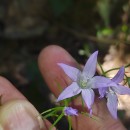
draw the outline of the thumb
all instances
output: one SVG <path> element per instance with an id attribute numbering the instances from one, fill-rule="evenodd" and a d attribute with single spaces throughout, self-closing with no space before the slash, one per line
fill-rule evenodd
<path id="1" fill-rule="evenodd" d="M 8 102 L 1 106 L 0 107 L 0 130 L 46 130 L 45 123 L 44 125 L 43 121 L 39 115 L 39 114 L 32 104 L 25 100 L 14 100 L 9 102 Z"/>

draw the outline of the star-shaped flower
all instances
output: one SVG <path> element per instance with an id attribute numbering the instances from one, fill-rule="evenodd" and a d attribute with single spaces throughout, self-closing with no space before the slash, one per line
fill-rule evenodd
<path id="1" fill-rule="evenodd" d="M 108 109 L 113 117 L 116 119 L 117 119 L 117 109 L 118 101 L 117 94 L 123 95 L 126 94 L 130 94 L 130 88 L 120 85 L 119 83 L 123 80 L 125 72 L 125 68 L 123 67 L 121 67 L 117 74 L 111 79 L 111 85 L 107 85 L 109 86 L 105 88 L 99 88 L 100 99 L 101 98 L 105 96 L 106 96 L 107 100 L 107 105 Z"/>
<path id="2" fill-rule="evenodd" d="M 78 116 L 78 110 L 76 109 L 71 108 L 73 107 L 65 107 L 64 110 L 64 114 L 67 116 L 74 116 L 74 115 Z"/>
<path id="3" fill-rule="evenodd" d="M 96 76 L 94 77 L 96 70 L 97 59 L 98 51 L 95 51 L 90 57 L 84 67 L 83 71 L 81 71 L 78 69 L 62 63 L 58 63 L 58 64 L 64 71 L 72 80 L 73 81 L 71 85 L 70 85 L 66 88 L 63 91 L 59 96 L 57 100 L 57 101 L 64 100 L 64 99 L 72 97 L 81 93 L 83 99 L 86 105 L 90 111 L 91 114 L 92 112 L 92 104 L 94 103 L 94 99 L 95 95 L 93 89 L 97 88 L 98 86 L 100 87 L 104 86 L 105 87 L 107 83 L 111 81 L 107 79 L 109 78 L 102 77 L 100 76 Z"/>

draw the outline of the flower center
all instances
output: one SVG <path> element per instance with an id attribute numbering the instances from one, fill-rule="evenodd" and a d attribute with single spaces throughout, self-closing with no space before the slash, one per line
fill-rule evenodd
<path id="1" fill-rule="evenodd" d="M 78 82 L 79 86 L 83 89 L 87 87 L 87 83 L 89 79 L 84 73 L 82 73 L 79 75 Z"/>

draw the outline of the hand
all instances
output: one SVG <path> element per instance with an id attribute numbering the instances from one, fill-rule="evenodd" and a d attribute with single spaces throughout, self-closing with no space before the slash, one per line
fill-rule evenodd
<path id="1" fill-rule="evenodd" d="M 46 120 L 42 121 L 42 119 L 38 116 L 39 114 L 37 111 L 27 100 L 19 91 L 17 91 L 13 85 L 3 77 L 0 77 L 0 87 L 1 97 L 0 118 L 0 130 L 3 128 L 5 130 L 46 130 L 51 126 L 50 122 Z M 56 46 L 52 45 L 54 46 L 49 46 L 44 49 L 43 50 L 40 55 L 38 60 L 39 62 L 39 67 L 44 79 L 48 85 L 50 89 L 54 94 L 57 98 L 60 93 L 59 88 L 58 90 L 56 82 L 60 83 L 60 85 L 64 87 L 68 86 L 71 82 L 71 81 L 65 74 L 62 69 L 57 66 L 57 63 L 62 62 L 76 67 L 78 64 L 63 48 Z M 92 119 L 85 116 L 81 115 L 72 118 L 72 125 L 74 130 L 88 130 L 86 129 L 95 130 L 126 130 L 120 121 L 112 118 L 107 109 L 106 104 L 104 99 L 100 100 L 97 98 L 93 106 L 93 114 L 100 118 L 100 121 L 95 121 Z M 79 110 L 82 106 L 80 98 L 77 98 L 73 103 L 74 106 L 79 108 Z"/>

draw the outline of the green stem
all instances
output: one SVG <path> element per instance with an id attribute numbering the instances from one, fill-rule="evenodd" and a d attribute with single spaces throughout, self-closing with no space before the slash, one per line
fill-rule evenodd
<path id="1" fill-rule="evenodd" d="M 71 117 L 69 116 L 68 116 L 68 120 L 69 126 L 69 130 L 71 130 L 71 123 L 72 125 L 71 121 Z"/>
<path id="2" fill-rule="evenodd" d="M 52 125 L 50 129 L 51 130 L 52 130 L 52 129 L 60 120 L 64 115 L 64 113 L 62 113 Z"/>
<path id="3" fill-rule="evenodd" d="M 81 96 L 82 108 L 84 111 L 85 107 L 85 106 L 83 98 Z"/>
<path id="4" fill-rule="evenodd" d="M 120 68 L 118 67 L 119 68 L 115 68 L 105 71 L 105 74 L 109 72 L 114 70 L 118 70 Z"/>
<path id="5" fill-rule="evenodd" d="M 56 110 L 53 111 L 48 114 L 42 117 L 47 118 L 51 116 L 56 116 Z"/>
<path id="6" fill-rule="evenodd" d="M 54 107 L 56 108 L 52 108 L 45 111 L 40 114 L 41 115 L 42 115 L 51 111 L 56 110 L 62 110 L 64 108 L 62 107 Z"/>
<path id="7" fill-rule="evenodd" d="M 130 64 L 129 64 L 124 67 L 126 68 L 130 66 Z"/>
<path id="8" fill-rule="evenodd" d="M 100 68 L 102 72 L 103 76 L 107 76 L 106 75 L 104 71 L 103 68 L 99 62 L 98 63 Z"/>
<path id="9" fill-rule="evenodd" d="M 120 69 L 120 67 L 116 68 L 114 68 L 109 70 L 105 72 L 105 74 L 111 71 Z M 130 66 L 130 64 L 129 64 L 123 67 L 125 67 L 126 68 Z"/>

